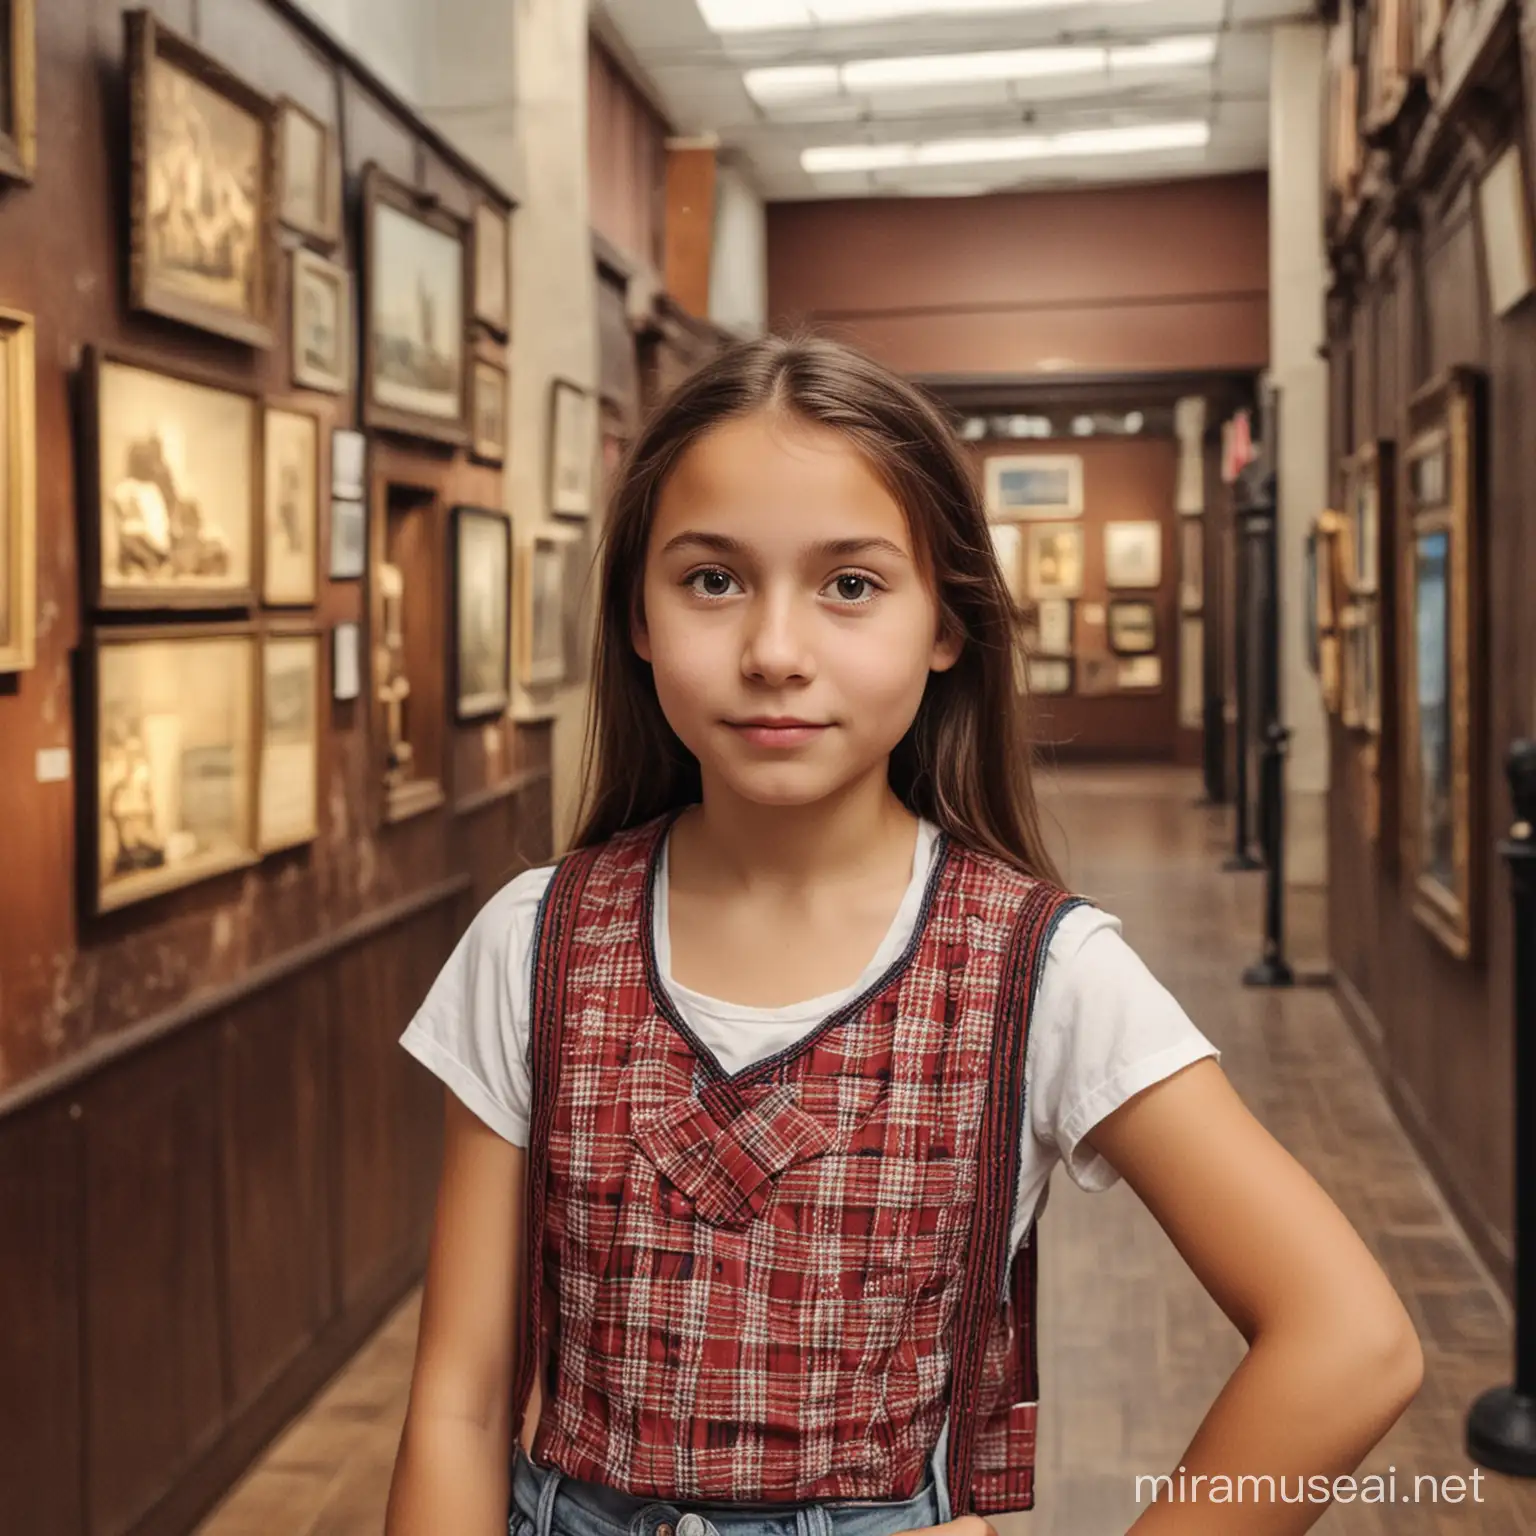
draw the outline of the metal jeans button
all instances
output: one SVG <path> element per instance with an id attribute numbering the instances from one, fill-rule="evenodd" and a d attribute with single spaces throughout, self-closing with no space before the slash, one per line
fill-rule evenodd
<path id="1" fill-rule="evenodd" d="M 677 1525 L 676 1536 L 707 1536 L 709 1529 L 708 1523 L 701 1517 L 693 1513 L 685 1513 Z M 663 1536 L 659 1531 L 657 1536 Z"/>
<path id="2" fill-rule="evenodd" d="M 655 1530 L 655 1536 L 675 1536 L 674 1527 L 667 1523 L 662 1523 L 657 1526 Z"/>

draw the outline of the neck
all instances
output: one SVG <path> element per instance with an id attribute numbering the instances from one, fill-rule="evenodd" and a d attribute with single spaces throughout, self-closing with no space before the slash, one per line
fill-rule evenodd
<path id="1" fill-rule="evenodd" d="M 916 819 L 891 791 L 883 762 L 877 771 L 814 803 L 794 806 L 767 805 L 745 799 L 706 778 L 702 803 L 683 814 L 674 830 L 669 865 L 674 879 L 681 861 L 691 884 L 727 891 L 788 895 L 831 886 L 853 884 L 912 859 Z"/>

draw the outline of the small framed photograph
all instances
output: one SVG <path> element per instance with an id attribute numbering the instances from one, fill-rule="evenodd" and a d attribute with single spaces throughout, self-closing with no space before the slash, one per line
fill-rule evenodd
<path id="1" fill-rule="evenodd" d="M 32 182 L 36 167 L 37 116 L 36 105 L 36 19 L 35 0 L 8 0 L 0 6 L 0 181 Z"/>
<path id="2" fill-rule="evenodd" d="M 1073 652 L 1073 601 L 1066 598 L 1040 599 L 1037 609 L 1038 654 L 1044 657 L 1070 657 Z"/>
<path id="3" fill-rule="evenodd" d="M 565 679 L 564 619 L 562 610 L 566 584 L 567 539 L 548 532 L 534 533 L 519 562 L 518 604 L 520 676 L 524 688 L 558 684 Z"/>
<path id="4" fill-rule="evenodd" d="M 1068 694 L 1072 691 L 1073 679 L 1073 661 L 1068 658 L 1036 657 L 1027 658 L 1026 671 L 1028 692 L 1037 696 L 1058 696 Z"/>
<path id="5" fill-rule="evenodd" d="M 330 557 L 329 575 L 332 581 L 355 580 L 363 577 L 366 567 L 367 541 L 367 521 L 366 502 L 334 497 L 331 503 Z"/>
<path id="6" fill-rule="evenodd" d="M 265 475 L 262 580 L 263 602 L 269 606 L 306 606 L 315 603 L 318 588 L 320 479 L 319 470 L 319 421 L 309 414 L 268 407 L 265 413 L 264 442 Z"/>
<path id="7" fill-rule="evenodd" d="M 509 216 L 487 202 L 476 205 L 474 216 L 475 319 L 499 337 L 505 339 L 510 333 L 511 290 L 510 285 L 510 221 Z"/>
<path id="8" fill-rule="evenodd" d="M 593 470 L 596 449 L 590 398 L 585 391 L 567 380 L 554 379 L 551 386 L 550 507 L 555 514 L 583 518 L 591 514 Z"/>
<path id="9" fill-rule="evenodd" d="M 477 358 L 474 365 L 474 401 L 473 410 L 474 436 L 472 451 L 474 457 L 494 465 L 501 465 L 506 458 L 508 419 L 508 370 L 492 363 Z"/>
<path id="10" fill-rule="evenodd" d="M 1155 606 L 1150 600 L 1134 599 L 1113 599 L 1108 603 L 1107 620 L 1107 634 L 1110 648 L 1119 656 L 1140 656 L 1154 653 L 1157 648 L 1157 619 Z"/>
<path id="11" fill-rule="evenodd" d="M 1080 597 L 1082 592 L 1084 557 L 1084 537 L 1082 524 L 1032 524 L 1026 529 L 1028 590 L 1035 599 Z"/>
<path id="12" fill-rule="evenodd" d="M 341 163 L 334 134 L 320 119 L 287 97 L 278 103 L 281 160 L 279 222 L 329 247 L 339 241 L 341 218 Z"/>
<path id="13" fill-rule="evenodd" d="M 452 672 L 454 680 L 455 716 L 460 723 L 497 717 L 506 712 L 511 695 L 510 616 L 512 525 L 510 518 L 500 511 L 460 506 L 454 510 L 453 638 Z"/>
<path id="14" fill-rule="evenodd" d="M 1510 144 L 1479 184 L 1478 194 L 1489 297 L 1495 315 L 1505 316 L 1521 304 L 1536 286 L 1536 256 L 1533 251 L 1530 205 L 1522 152 L 1518 141 Z"/>
<path id="15" fill-rule="evenodd" d="M 331 457 L 331 489 L 333 495 L 350 500 L 364 500 L 366 495 L 366 471 L 367 441 L 363 433 L 338 428 L 332 432 Z"/>
<path id="16" fill-rule="evenodd" d="M 35 408 L 35 326 L 31 315 L 0 309 L 0 674 L 25 671 L 35 664 L 37 430 Z"/>
<path id="17" fill-rule="evenodd" d="M 1025 600 L 1023 577 L 1023 542 L 1019 528 L 1014 524 L 992 522 L 989 527 L 994 553 L 1005 584 L 1015 607 L 1020 608 Z"/>
<path id="18" fill-rule="evenodd" d="M 991 456 L 985 462 L 986 507 L 989 516 L 999 520 L 1018 519 L 1063 519 L 1081 516 L 1084 506 L 1083 461 L 1078 455 L 1018 454 Z"/>
<path id="19" fill-rule="evenodd" d="M 1111 522 L 1105 525 L 1105 555 L 1106 585 L 1113 589 L 1155 589 L 1161 584 L 1162 524 L 1151 521 Z"/>
<path id="20" fill-rule="evenodd" d="M 300 387 L 333 394 L 344 394 L 350 386 L 352 287 L 350 274 L 343 268 L 302 247 L 293 252 L 291 265 L 292 287 L 292 370 L 294 383 Z"/>
<path id="21" fill-rule="evenodd" d="M 338 702 L 355 701 L 361 694 L 361 664 L 360 625 L 354 622 L 336 624 L 332 633 L 332 698 Z"/>
<path id="22" fill-rule="evenodd" d="M 321 680 L 321 639 L 317 631 L 266 634 L 262 643 L 262 724 L 257 839 L 259 851 L 264 854 L 312 842 L 319 834 L 319 704 Z"/>
<path id="23" fill-rule="evenodd" d="M 1141 655 L 1121 660 L 1118 665 L 1116 679 L 1118 688 L 1123 691 L 1154 690 L 1162 687 L 1162 670 L 1160 657 L 1154 655 Z"/>

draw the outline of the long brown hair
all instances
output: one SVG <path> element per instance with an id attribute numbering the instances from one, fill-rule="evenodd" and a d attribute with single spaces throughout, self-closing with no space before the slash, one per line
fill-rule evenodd
<path id="1" fill-rule="evenodd" d="M 930 675 L 915 721 L 889 758 L 889 783 L 906 808 L 940 826 L 956 841 L 1054 883 L 1060 882 L 1043 840 L 1031 773 L 1032 747 L 1014 671 L 1018 620 L 995 555 L 975 477 L 943 413 L 916 388 L 858 352 L 823 339 L 764 338 L 731 347 L 686 380 L 645 426 L 619 470 L 600 553 L 600 597 L 577 848 L 590 846 L 703 797 L 699 764 L 667 724 L 649 667 L 632 648 L 632 621 L 640 606 L 648 544 L 660 490 L 684 453 L 703 435 L 725 422 L 770 408 L 838 432 L 863 454 L 906 514 L 918 559 L 934 589 L 944 630 L 965 640 L 955 666 Z"/>

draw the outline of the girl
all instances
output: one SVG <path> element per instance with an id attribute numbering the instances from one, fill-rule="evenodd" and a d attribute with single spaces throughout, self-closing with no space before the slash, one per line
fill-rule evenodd
<path id="1" fill-rule="evenodd" d="M 1115 919 L 1065 894 L 1043 848 L 1013 672 L 1016 624 L 969 468 L 941 415 L 900 378 L 829 342 L 773 340 L 736 347 L 689 380 L 639 438 L 621 474 L 605 540 L 583 825 L 567 858 L 514 879 L 478 916 L 408 1030 L 404 1045 L 447 1084 L 446 1145 L 412 1393 L 389 1505 L 396 1536 L 879 1536 L 945 1526 L 950 1536 L 986 1536 L 985 1515 L 1033 1505 L 1036 1220 L 1056 1160 L 1086 1189 L 1127 1178 L 1251 1347 L 1182 1459 L 1191 1502 L 1150 1505 L 1136 1533 L 1304 1531 L 1325 1506 L 1224 1501 L 1203 1478 L 1347 1473 L 1416 1394 L 1422 1358 L 1404 1308 L 1338 1209 L 1243 1108 L 1206 1041 L 1120 938 Z"/>

